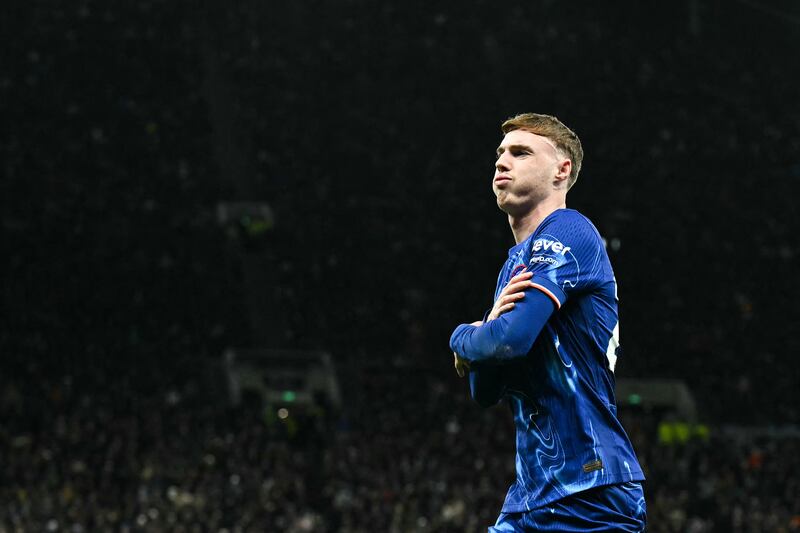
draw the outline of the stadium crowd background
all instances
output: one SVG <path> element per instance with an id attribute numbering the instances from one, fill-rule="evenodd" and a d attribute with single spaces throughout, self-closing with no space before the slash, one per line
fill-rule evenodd
<path id="1" fill-rule="evenodd" d="M 11 6 L 2 22 L 7 38 L 0 77 L 3 307 L 0 331 L 0 531 L 476 531 L 493 522 L 513 472 L 513 430 L 503 407 L 480 411 L 452 370 L 446 341 L 453 326 L 483 314 L 511 237 L 490 193 L 489 180 L 501 119 L 526 110 L 555 113 L 580 134 L 588 156 L 569 203 L 589 216 L 607 239 L 620 286 L 623 354 L 619 377 L 683 379 L 691 386 L 708 432 L 677 443 L 658 433 L 663 414 L 631 408 L 622 413 L 646 471 L 650 531 L 789 531 L 800 527 L 798 413 L 798 215 L 793 203 L 800 170 L 800 66 L 785 55 L 799 43 L 797 18 L 788 2 L 607 5 L 542 1 L 502 8 L 483 0 L 457 9 L 453 3 L 296 2 L 209 7 L 189 0 L 106 3 L 81 0 L 67 5 L 52 0 Z M 246 345 L 266 337 L 274 348 L 325 348 L 348 379 L 341 411 L 322 406 L 281 419 L 249 403 L 233 408 L 214 386 L 214 367 L 226 347 Z M 276 263 L 268 290 L 277 311 L 274 323 L 250 325 L 240 242 L 216 222 L 216 204 L 234 200 L 268 201 L 277 221 L 265 244 Z M 744 439 L 730 425 L 784 428 Z M 219 151 L 220 130 L 233 133 L 234 154 Z"/>

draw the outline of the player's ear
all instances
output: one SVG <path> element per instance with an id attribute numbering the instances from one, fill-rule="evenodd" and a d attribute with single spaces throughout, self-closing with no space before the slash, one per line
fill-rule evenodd
<path id="1" fill-rule="evenodd" d="M 557 173 L 555 177 L 556 181 L 559 185 L 564 184 L 565 186 L 568 182 L 571 173 L 572 163 L 570 159 L 563 159 L 558 165 L 557 169 Z"/>

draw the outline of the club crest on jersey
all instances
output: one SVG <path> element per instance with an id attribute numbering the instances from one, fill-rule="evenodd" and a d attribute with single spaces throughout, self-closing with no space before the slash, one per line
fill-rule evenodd
<path id="1" fill-rule="evenodd" d="M 525 267 L 525 265 L 523 264 L 517 264 L 513 269 L 511 274 L 508 279 L 512 278 L 523 271 Z"/>

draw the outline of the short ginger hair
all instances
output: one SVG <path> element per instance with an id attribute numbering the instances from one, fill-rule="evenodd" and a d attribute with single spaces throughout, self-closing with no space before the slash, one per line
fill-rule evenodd
<path id="1" fill-rule="evenodd" d="M 559 152 L 570 159 L 572 163 L 571 170 L 567 185 L 568 190 L 576 182 L 582 165 L 583 153 L 581 142 L 577 135 L 557 118 L 550 115 L 531 113 L 523 113 L 510 118 L 503 122 L 501 127 L 503 134 L 516 130 L 521 130 L 545 137 L 552 141 Z"/>

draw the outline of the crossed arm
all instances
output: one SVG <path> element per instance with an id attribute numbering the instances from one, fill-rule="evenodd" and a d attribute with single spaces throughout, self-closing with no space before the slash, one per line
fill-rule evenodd
<path id="1" fill-rule="evenodd" d="M 461 377 L 468 370 L 472 397 L 482 406 L 490 406 L 497 402 L 502 395 L 504 388 L 501 365 L 526 356 L 540 332 L 555 309 L 555 305 L 549 297 L 539 290 L 527 290 L 534 286 L 530 281 L 532 273 L 524 272 L 513 278 L 499 296 L 485 322 L 459 325 L 451 336 L 450 346 L 454 353 L 456 369 Z"/>

